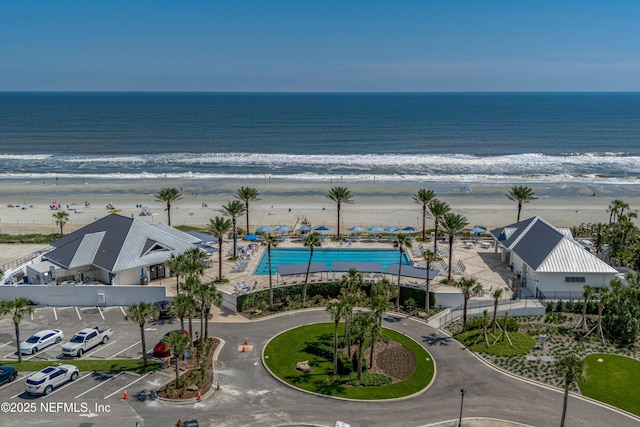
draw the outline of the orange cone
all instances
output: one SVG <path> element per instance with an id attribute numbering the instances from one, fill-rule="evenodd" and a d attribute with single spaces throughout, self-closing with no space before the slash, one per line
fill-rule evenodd
<path id="1" fill-rule="evenodd" d="M 245 346 L 242 346 L 242 350 L 241 351 L 242 353 L 246 353 L 246 349 Z"/>
<path id="2" fill-rule="evenodd" d="M 124 400 L 128 400 L 128 395 L 126 389 L 124 389 L 123 401 Z"/>
<path id="3" fill-rule="evenodd" d="M 198 394 L 196 399 L 198 402 L 202 401 L 202 399 L 200 391 L 198 389 Z"/>
<path id="4" fill-rule="evenodd" d="M 248 339 L 249 338 L 245 338 L 244 343 L 245 346 L 249 344 Z"/>

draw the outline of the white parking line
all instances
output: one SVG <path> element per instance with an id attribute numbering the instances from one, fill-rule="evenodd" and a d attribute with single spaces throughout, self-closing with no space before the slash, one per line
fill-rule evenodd
<path id="1" fill-rule="evenodd" d="M 3 358 L 6 359 L 13 355 L 15 355 L 18 353 L 14 351 L 15 352 L 12 352 L 4 356 Z"/>
<path id="2" fill-rule="evenodd" d="M 130 383 L 110 394 L 104 398 L 105 400 L 109 398 L 134 384 L 143 379 L 152 373 L 151 371 L 140 378 Z"/>
<path id="3" fill-rule="evenodd" d="M 30 320 L 33 321 L 33 310 L 30 314 Z"/>
<path id="4" fill-rule="evenodd" d="M 77 315 L 80 321 L 81 320 L 82 320 L 80 313 L 77 307 L 77 305 L 75 308 Z"/>
<path id="5" fill-rule="evenodd" d="M 76 396 L 74 399 L 77 399 L 95 389 L 105 384 L 119 376 L 124 373 L 124 371 L 120 371 L 120 372 L 108 379 L 108 380 L 101 382 L 95 386 Z"/>
<path id="6" fill-rule="evenodd" d="M 56 308 L 54 307 L 53 306 L 53 311 L 56 322 L 58 320 Z"/>
<path id="7" fill-rule="evenodd" d="M 108 343 L 109 344 L 102 345 L 95 350 L 90 353 L 92 357 L 96 352 L 97 352 L 101 350 L 110 346 L 111 345 L 116 343 L 117 341 L 118 340 L 114 340 Z"/>
<path id="8" fill-rule="evenodd" d="M 34 354 L 28 357 L 23 357 L 23 360 L 30 360 L 39 355 L 44 351 L 49 350 L 59 345 L 61 345 L 61 343 L 57 343 L 45 348 Z"/>
<path id="9" fill-rule="evenodd" d="M 0 391 L 1 390 L 9 386 L 14 384 L 18 381 L 28 377 L 28 376 L 32 375 L 35 371 L 34 372 L 30 372 L 21 377 L 15 378 L 17 379 L 12 382 L 10 382 L 0 387 Z"/>
<path id="10" fill-rule="evenodd" d="M 73 306 L 67 306 L 63 307 L 58 307 L 58 310 L 64 310 L 74 308 Z"/>
<path id="11" fill-rule="evenodd" d="M 123 314 L 123 316 L 126 316 L 126 312 L 125 311 L 122 307 L 123 306 L 119 306 L 119 307 Z"/>
<path id="12" fill-rule="evenodd" d="M 42 397 L 43 399 L 51 396 L 57 392 L 71 385 L 76 383 L 85 378 L 93 374 L 96 371 L 93 371 L 79 378 L 75 381 L 70 381 L 58 388 L 57 388 L 48 395 L 45 395 Z"/>
<path id="13" fill-rule="evenodd" d="M 3 347 L 8 345 L 12 343 L 12 341 L 9 341 L 9 342 L 2 344 L 0 344 L 0 347 Z"/>
<path id="14" fill-rule="evenodd" d="M 111 356 L 106 359 L 112 359 L 116 357 L 120 354 L 124 352 L 132 347 L 133 347 L 141 343 L 141 341 L 137 341 L 137 342 L 130 346 Z"/>
<path id="15" fill-rule="evenodd" d="M 98 310 L 102 318 L 102 320 L 105 320 L 105 318 L 100 308 L 101 307 L 97 307 Z"/>

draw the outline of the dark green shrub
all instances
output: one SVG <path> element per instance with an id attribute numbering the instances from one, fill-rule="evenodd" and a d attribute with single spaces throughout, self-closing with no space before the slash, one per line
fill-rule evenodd
<path id="1" fill-rule="evenodd" d="M 357 380 L 357 372 L 353 372 L 347 375 L 333 376 L 330 380 L 332 384 L 337 384 L 357 386 L 380 386 L 385 385 L 391 383 L 391 378 L 385 375 L 367 372 L 363 372 L 362 376 L 360 381 Z"/>
<path id="2" fill-rule="evenodd" d="M 555 310 L 557 312 L 563 312 L 564 308 L 564 301 L 560 300 L 559 299 L 556 303 Z"/>
<path id="3" fill-rule="evenodd" d="M 553 311 L 554 307 L 554 303 L 551 301 L 547 301 L 546 306 L 546 310 L 545 308 L 546 313 L 549 313 Z"/>

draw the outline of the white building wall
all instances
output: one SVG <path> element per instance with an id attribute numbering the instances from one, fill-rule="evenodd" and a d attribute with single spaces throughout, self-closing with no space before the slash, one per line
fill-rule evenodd
<path id="1" fill-rule="evenodd" d="M 601 287 L 609 285 L 611 281 L 615 279 L 615 274 L 609 273 L 533 273 L 527 279 L 527 287 L 535 295 L 536 288 L 540 291 L 544 293 L 547 298 L 580 298 L 585 285 L 596 287 Z M 570 283 L 564 281 L 566 276 L 577 277 L 585 276 L 586 280 L 584 283 Z"/>

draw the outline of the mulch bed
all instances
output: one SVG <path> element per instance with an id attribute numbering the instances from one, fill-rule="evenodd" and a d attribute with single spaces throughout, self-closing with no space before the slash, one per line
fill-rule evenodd
<path id="1" fill-rule="evenodd" d="M 369 372 L 387 375 L 392 379 L 392 383 L 396 383 L 405 379 L 411 375 L 415 369 L 417 364 L 413 353 L 399 343 L 394 341 L 389 341 L 388 343 L 380 342 L 375 344 L 374 351 L 374 362 L 372 367 L 370 363 L 370 350 L 366 350 L 364 359 Z M 351 351 L 353 355 L 357 349 L 357 345 L 352 345 Z M 341 350 L 346 354 L 346 349 Z"/>
<path id="2" fill-rule="evenodd" d="M 199 386 L 199 390 L 186 390 L 178 397 L 174 395 L 173 397 L 168 396 L 166 391 L 167 387 L 175 387 L 175 380 L 174 380 L 160 388 L 157 392 L 157 394 L 160 398 L 171 399 L 187 399 L 196 398 L 198 394 L 198 391 L 203 395 L 208 391 L 209 391 L 213 384 L 213 375 L 212 364 L 209 363 L 204 381 Z M 180 378 L 184 380 L 185 376 L 189 374 L 189 371 L 196 367 L 196 358 L 194 353 L 189 359 L 180 361 L 179 366 L 180 371 L 188 371 L 180 374 Z M 208 356 L 211 357 L 220 343 L 220 340 L 216 338 Z M 170 370 L 175 377 L 175 365 L 173 364 L 164 370 Z M 189 387 L 190 385 L 188 381 L 185 387 Z"/>

